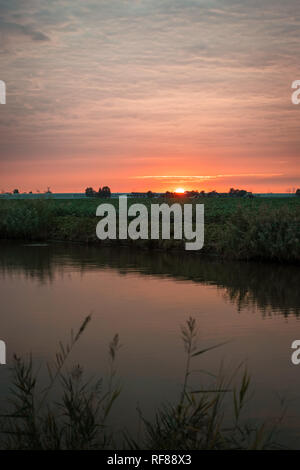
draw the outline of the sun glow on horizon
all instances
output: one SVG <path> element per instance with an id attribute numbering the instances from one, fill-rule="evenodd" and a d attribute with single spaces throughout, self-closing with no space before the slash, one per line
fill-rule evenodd
<path id="1" fill-rule="evenodd" d="M 185 191 L 186 190 L 180 187 L 175 189 L 175 193 L 183 194 Z"/>

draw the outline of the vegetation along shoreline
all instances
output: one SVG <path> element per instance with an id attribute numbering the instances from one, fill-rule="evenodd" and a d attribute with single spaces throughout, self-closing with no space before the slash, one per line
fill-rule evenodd
<path id="1" fill-rule="evenodd" d="M 181 203 L 204 204 L 205 212 L 205 236 L 204 247 L 198 252 L 192 254 L 212 255 L 222 259 L 253 260 L 270 261 L 280 263 L 293 263 L 298 264 L 300 260 L 300 198 L 225 198 L 227 197 L 192 199 L 184 197 L 178 198 L 156 198 L 148 197 L 143 199 L 143 204 L 149 207 L 152 203 Z M 86 199 L 72 200 L 39 199 L 35 200 L 0 200 L 0 239 L 31 241 L 57 241 L 95 244 L 101 246 L 113 245 L 134 247 L 149 250 L 157 249 L 165 251 L 172 250 L 184 250 L 184 240 L 165 240 L 161 239 L 157 240 L 99 240 L 96 235 L 96 226 L 99 221 L 96 212 L 97 206 L 108 199 L 88 197 Z M 141 202 L 140 198 L 129 198 L 128 206 L 137 202 Z M 118 211 L 118 199 L 111 198 L 110 202 Z"/>

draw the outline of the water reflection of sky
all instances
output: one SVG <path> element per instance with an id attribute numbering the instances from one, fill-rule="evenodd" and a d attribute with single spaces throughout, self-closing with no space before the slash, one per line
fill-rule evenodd
<path id="1" fill-rule="evenodd" d="M 31 247 L 5 245 L 5 249 L 1 250 L 0 273 L 1 316 L 0 323 L 1 338 L 7 342 L 9 358 L 13 352 L 24 354 L 31 351 L 38 361 L 52 357 L 59 339 L 66 340 L 70 329 L 78 327 L 86 314 L 93 312 L 92 322 L 77 346 L 71 361 L 83 363 L 88 373 L 105 373 L 106 367 L 107 343 L 117 331 L 123 345 L 119 355 L 118 367 L 123 386 L 123 394 L 117 409 L 123 420 L 129 420 L 129 414 L 134 415 L 137 402 L 149 415 L 155 405 L 166 399 L 175 399 L 181 383 L 184 359 L 179 332 L 180 326 L 190 314 L 197 319 L 200 345 L 206 347 L 224 340 L 232 340 L 229 344 L 202 357 L 195 364 L 195 369 L 202 368 L 216 372 L 222 359 L 232 369 L 242 361 L 247 362 L 255 389 L 255 396 L 250 407 L 250 417 L 275 418 L 280 412 L 278 394 L 290 400 L 287 422 L 295 438 L 300 420 L 300 370 L 290 362 L 292 340 L 300 338 L 300 330 L 297 318 L 299 313 L 298 268 L 240 263 L 219 263 L 188 256 L 185 261 L 180 254 L 139 253 L 122 250 L 102 250 L 77 246 L 67 248 L 59 246 Z M 203 377 L 197 371 L 193 376 L 192 382 L 195 387 Z M 0 382 L 4 381 L 5 371 L 0 368 Z"/>

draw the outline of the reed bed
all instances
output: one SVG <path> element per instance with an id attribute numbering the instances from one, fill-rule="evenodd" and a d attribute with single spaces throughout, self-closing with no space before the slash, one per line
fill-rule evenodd
<path id="1" fill-rule="evenodd" d="M 276 438 L 277 429 L 265 423 L 249 424 L 242 416 L 249 399 L 250 377 L 245 367 L 241 363 L 233 374 L 227 375 L 222 365 L 217 376 L 211 375 L 210 385 L 200 383 L 196 390 L 190 386 L 190 378 L 192 371 L 192 362 L 200 360 L 202 355 L 217 347 L 225 347 L 225 343 L 201 350 L 197 345 L 197 328 L 195 319 L 190 317 L 181 328 L 181 334 L 186 360 L 181 390 L 177 403 L 163 403 L 151 421 L 144 418 L 142 411 L 138 411 L 140 415 L 141 430 L 136 437 L 124 430 L 121 445 L 109 420 L 110 413 L 121 392 L 121 387 L 116 375 L 116 360 L 120 344 L 118 334 L 113 338 L 109 345 L 109 372 L 106 378 L 87 380 L 81 366 L 77 365 L 67 372 L 66 364 L 74 348 L 91 320 L 89 315 L 83 322 L 76 334 L 71 333 L 70 341 L 64 346 L 61 342 L 52 364 L 46 364 L 48 375 L 48 383 L 46 387 L 41 385 L 40 374 L 36 369 L 33 358 L 25 359 L 15 356 L 11 370 L 12 378 L 7 406 L 0 418 L 0 449 L 20 450 L 115 450 L 126 449 L 173 450 L 268 449 L 279 448 Z"/>

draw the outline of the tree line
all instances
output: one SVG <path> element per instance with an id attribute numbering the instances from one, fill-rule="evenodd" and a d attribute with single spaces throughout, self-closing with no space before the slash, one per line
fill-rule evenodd
<path id="1" fill-rule="evenodd" d="M 100 187 L 98 191 L 96 191 L 91 187 L 86 188 L 85 193 L 87 197 L 107 198 L 111 197 L 111 191 L 109 187 L 107 186 L 103 186 L 102 188 Z"/>

